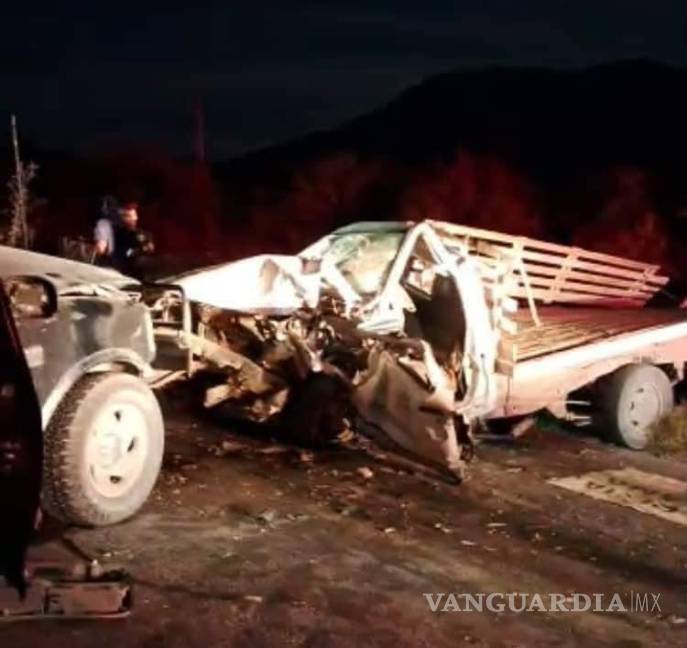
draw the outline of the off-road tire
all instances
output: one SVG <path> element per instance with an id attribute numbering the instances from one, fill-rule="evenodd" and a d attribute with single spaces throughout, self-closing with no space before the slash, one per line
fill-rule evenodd
<path id="1" fill-rule="evenodd" d="M 595 419 L 595 426 L 608 440 L 635 450 L 643 450 L 649 441 L 651 427 L 672 410 L 674 403 L 674 394 L 669 378 L 660 368 L 649 364 L 632 364 L 621 368 L 603 381 Z"/>
<path id="2" fill-rule="evenodd" d="M 147 384 L 135 376 L 125 373 L 97 373 L 85 376 L 69 391 L 54 414 L 45 433 L 44 446 L 42 504 L 45 511 L 61 521 L 82 526 L 105 526 L 120 522 L 134 515 L 145 502 L 153 488 L 160 470 L 164 448 L 164 424 L 157 399 Z M 87 439 L 101 411 L 106 407 L 116 406 L 119 401 L 139 409 L 145 422 L 146 446 L 144 462 L 140 473 L 126 491 L 119 497 L 104 497 L 89 480 L 89 468 L 86 447 Z"/>

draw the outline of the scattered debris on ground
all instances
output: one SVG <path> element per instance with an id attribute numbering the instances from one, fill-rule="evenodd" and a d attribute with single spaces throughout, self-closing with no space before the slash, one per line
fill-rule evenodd
<path id="1" fill-rule="evenodd" d="M 685 466 L 677 460 L 621 450 L 590 439 L 555 431 L 517 444 L 483 444 L 474 476 L 458 488 L 408 462 L 393 462 L 393 453 L 377 450 L 372 455 L 363 439 L 314 452 L 312 461 L 301 461 L 300 448 L 281 445 L 266 437 L 251 437 L 247 430 L 203 421 L 197 429 L 184 424 L 190 417 L 179 398 L 167 403 L 168 443 L 163 475 L 143 512 L 126 523 L 99 529 L 70 529 L 69 536 L 82 552 L 106 565 L 115 561 L 135 577 L 135 608 L 126 623 L 52 624 L 48 633 L 44 624 L 0 624 L 0 645 L 37 648 L 68 645 L 72 648 L 117 648 L 123 645 L 228 647 L 292 645 L 338 648 L 377 646 L 450 648 L 467 635 L 474 646 L 501 648 L 506 636 L 511 646 L 685 646 L 687 545 L 683 527 L 668 520 L 547 484 L 548 479 L 619 469 L 624 462 L 643 472 L 678 479 Z M 661 614 L 432 613 L 422 593 L 559 592 L 653 592 L 660 595 Z M 39 550 L 59 552 L 65 543 L 47 533 Z M 245 444 L 245 449 L 220 455 L 208 450 L 225 442 Z M 365 480 L 360 468 L 371 470 L 373 477 Z"/>
<path id="2" fill-rule="evenodd" d="M 4 585 L 0 587 L 0 621 L 60 619 L 105 619 L 124 618 L 130 614 L 132 602 L 132 588 L 130 576 L 120 570 L 107 570 L 95 560 L 87 565 L 80 563 L 71 568 L 65 568 L 65 564 L 41 564 L 28 568 L 28 588 L 22 600 L 15 589 Z"/>
<path id="3" fill-rule="evenodd" d="M 374 473 L 373 472 L 369 467 L 365 466 L 362 466 L 357 469 L 357 472 L 363 479 L 368 480 L 373 478 L 374 477 Z"/>

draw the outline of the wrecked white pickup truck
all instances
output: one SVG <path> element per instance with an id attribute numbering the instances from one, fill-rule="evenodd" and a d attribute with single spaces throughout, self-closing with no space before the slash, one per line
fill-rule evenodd
<path id="1" fill-rule="evenodd" d="M 634 448 L 644 448 L 651 426 L 673 406 L 673 386 L 683 378 L 687 354 L 687 314 L 679 309 L 646 308 L 645 303 L 667 282 L 656 266 L 560 245 L 445 223 L 428 221 L 420 223 L 382 222 L 358 223 L 336 231 L 295 256 L 264 255 L 197 271 L 169 280 L 182 288 L 186 299 L 171 291 L 156 299 L 154 309 L 158 348 L 186 349 L 184 372 L 160 369 L 161 382 L 200 370 L 208 377 L 205 405 L 226 407 L 235 415 L 258 421 L 283 420 L 286 430 L 311 440 L 339 432 L 342 417 L 354 413 L 356 425 L 379 430 L 401 447 L 427 461 L 440 464 L 460 475 L 472 451 L 471 438 L 474 428 L 486 419 L 520 417 L 545 409 L 576 422 L 595 422 L 610 438 Z"/>

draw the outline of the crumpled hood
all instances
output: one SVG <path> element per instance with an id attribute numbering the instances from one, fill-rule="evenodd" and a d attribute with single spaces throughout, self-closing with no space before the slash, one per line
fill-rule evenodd
<path id="1" fill-rule="evenodd" d="M 221 265 L 203 269 L 171 279 L 172 282 L 182 287 L 189 300 L 223 309 L 249 313 L 274 314 L 288 314 L 304 306 L 314 307 L 317 303 L 319 295 L 320 273 L 303 273 L 303 260 L 296 256 L 264 254 Z"/>

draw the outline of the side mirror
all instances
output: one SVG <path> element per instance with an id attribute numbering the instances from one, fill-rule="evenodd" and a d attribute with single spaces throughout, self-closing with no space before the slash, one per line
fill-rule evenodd
<path id="1" fill-rule="evenodd" d="M 12 312 L 15 319 L 46 318 L 51 317 L 57 310 L 57 293 L 53 284 L 46 280 L 39 277 L 29 276 L 14 276 L 4 279 L 4 288 L 9 299 Z"/>

